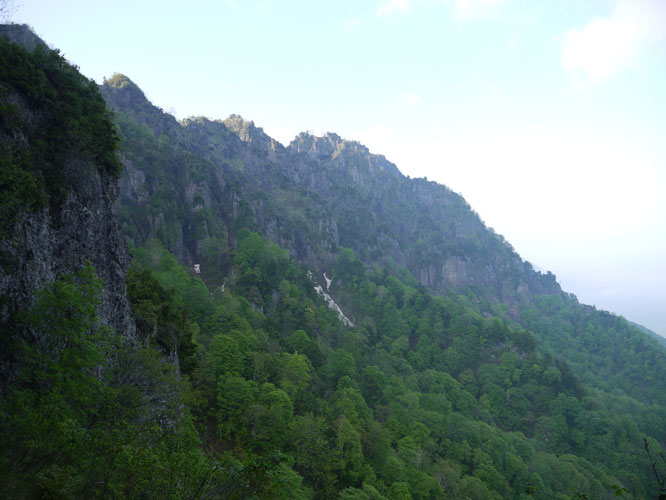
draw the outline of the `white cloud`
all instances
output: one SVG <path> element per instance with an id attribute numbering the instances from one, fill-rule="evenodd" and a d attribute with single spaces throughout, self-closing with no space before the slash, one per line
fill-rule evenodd
<path id="1" fill-rule="evenodd" d="M 666 36 L 666 3 L 661 0 L 617 0 L 610 15 L 605 18 L 595 18 L 583 27 L 570 30 L 564 36 L 561 54 L 561 63 L 575 78 L 580 88 L 601 82 L 634 63 L 652 44 L 662 42 Z"/>
<path id="2" fill-rule="evenodd" d="M 621 20 L 611 19 L 595 19 L 581 29 L 570 30 L 565 36 L 561 54 L 561 60 L 563 67 L 571 72 L 578 80 L 580 84 L 594 84 L 608 78 L 618 71 L 632 60 L 635 54 L 638 34 L 634 26 Z"/>
<path id="3" fill-rule="evenodd" d="M 387 16 L 397 12 L 407 12 L 411 11 L 411 5 L 413 2 L 413 0 L 387 0 L 381 4 L 377 11 L 380 16 Z"/>

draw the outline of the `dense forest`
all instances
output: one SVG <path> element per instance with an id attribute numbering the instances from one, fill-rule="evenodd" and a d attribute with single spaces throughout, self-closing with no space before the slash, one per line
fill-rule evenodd
<path id="1" fill-rule="evenodd" d="M 213 122 L 199 117 L 180 122 L 152 105 L 128 78 L 117 74 L 98 88 L 57 53 L 41 45 L 30 50 L 4 39 L 0 44 L 0 185 L 3 365 L 0 375 L 0 490 L 5 498 L 199 498 L 482 499 L 663 498 L 666 472 L 666 350 L 660 342 L 623 318 L 579 303 L 575 296 L 561 291 L 553 275 L 535 272 L 502 237 L 489 230 L 459 195 L 426 180 L 405 178 L 390 162 L 332 134 L 319 139 L 303 133 L 286 149 L 239 117 Z M 75 228 L 84 242 L 122 231 L 132 261 L 110 293 L 112 274 L 84 243 L 77 258 L 68 256 L 68 268 L 43 274 L 33 294 L 16 292 L 45 266 L 28 253 L 36 242 L 25 237 L 41 218 L 60 231 L 78 205 L 92 214 L 88 228 Z M 119 203 L 113 210 L 93 209 L 95 192 Z M 124 323 L 117 312 L 127 300 L 132 315 Z M 117 219 L 117 227 L 98 226 L 95 220 Z"/>

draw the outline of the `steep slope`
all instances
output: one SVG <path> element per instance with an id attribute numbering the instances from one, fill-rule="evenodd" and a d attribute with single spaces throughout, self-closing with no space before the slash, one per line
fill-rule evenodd
<path id="1" fill-rule="evenodd" d="M 612 378 L 626 392 L 647 403 L 663 399 L 666 389 L 660 379 L 666 369 L 664 349 L 624 322 L 614 325 L 602 314 L 562 292 L 553 275 L 537 272 L 519 257 L 508 242 L 486 227 L 461 196 L 434 182 L 404 177 L 385 157 L 370 154 L 366 147 L 333 134 L 317 137 L 302 133 L 285 149 L 253 124 L 235 115 L 224 121 L 211 121 L 204 118 L 189 119 L 179 124 L 170 116 L 151 106 L 138 88 L 126 76 L 116 75 L 100 88 L 108 103 L 116 110 L 126 146 L 126 171 L 120 184 L 125 229 L 137 246 L 157 235 L 185 264 L 199 264 L 205 282 L 221 286 L 230 268 L 222 255 L 236 247 L 236 231 L 240 226 L 256 230 L 289 251 L 291 255 L 317 272 L 323 286 L 322 273 L 329 268 L 342 247 L 351 248 L 366 265 L 405 267 L 422 285 L 436 294 L 466 293 L 483 315 L 497 315 L 533 329 L 542 349 L 565 356 L 588 382 L 610 391 L 607 381 L 612 371 L 625 374 Z M 637 361 L 621 355 L 636 350 L 632 339 L 641 339 L 640 356 L 646 356 L 647 370 L 627 376 Z M 593 345 L 603 346 L 603 360 L 614 359 L 613 364 L 592 362 L 601 355 L 590 351 Z M 583 341 L 583 331 L 598 330 L 595 341 Z M 563 318 L 551 321 L 554 303 Z M 636 385 L 645 389 L 633 395 Z"/>
<path id="2" fill-rule="evenodd" d="M 150 106 L 138 88 L 123 75 L 115 75 L 100 88 L 111 108 L 144 126 L 160 141 L 168 140 L 174 148 L 194 154 L 217 168 L 218 181 L 214 189 L 221 193 L 221 184 L 233 184 L 238 189 L 262 232 L 291 252 L 298 259 L 324 270 L 339 246 L 351 247 L 366 263 L 383 265 L 390 261 L 405 267 L 427 287 L 439 294 L 472 288 L 489 300 L 513 304 L 538 294 L 561 292 L 553 276 L 537 273 L 515 253 L 502 237 L 489 231 L 461 197 L 443 186 L 420 179 L 408 179 L 382 156 L 374 155 L 358 143 L 344 140 L 333 133 L 321 138 L 302 133 L 286 149 L 252 124 L 235 115 L 222 122 L 199 118 L 186 120 L 179 129 L 173 118 Z M 159 190 L 155 184 L 145 188 L 142 202 L 130 191 L 129 178 L 122 195 L 129 202 L 150 204 L 145 195 Z M 174 190 L 188 189 L 193 195 L 197 189 L 191 182 L 184 187 L 178 176 L 169 175 L 162 187 Z M 202 207 L 209 211 L 213 207 L 210 186 L 201 186 Z M 188 261 L 202 260 L 194 243 L 188 245 Z M 168 247 L 178 255 L 184 256 L 183 242 L 178 241 Z M 132 187 L 141 183 L 130 167 L 128 177 L 134 175 Z M 218 237 L 210 229 L 205 236 Z M 186 226 L 176 232 L 187 232 Z M 190 201 L 191 211 L 197 210 Z M 223 205 L 218 195 L 217 204 Z"/>
<path id="3" fill-rule="evenodd" d="M 666 337 L 664 337 L 649 329 L 641 325 L 636 323 L 630 322 L 631 326 L 636 328 L 641 331 L 648 334 L 650 336 L 657 340 L 662 346 L 666 347 Z"/>
<path id="4" fill-rule="evenodd" d="M 175 123 L 173 118 L 154 109 L 146 116 L 140 106 L 118 107 L 117 86 L 124 92 L 135 92 L 131 102 L 144 98 L 138 88 L 123 75 L 116 75 L 101 86 L 101 92 L 115 110 L 125 142 L 123 161 L 126 170 L 121 179 L 121 217 L 134 242 L 140 244 L 160 233 L 171 251 L 184 262 L 205 264 L 212 248 L 232 248 L 235 243 L 235 224 L 240 221 L 244 224 L 249 220 L 274 240 L 304 261 L 313 262 L 331 259 L 331 247 L 338 244 L 337 226 L 320 202 L 317 194 L 299 188 L 285 174 L 275 158 L 281 146 L 249 127 L 245 143 L 222 123 L 199 119 L 188 120 L 173 133 L 159 135 L 160 131 L 167 130 Z M 161 117 L 160 125 L 150 128 L 155 116 Z M 203 265 L 204 271 L 213 268 Z M 168 205 L 177 201 L 178 206 Z"/>
<path id="5" fill-rule="evenodd" d="M 125 274 L 129 261 L 115 209 L 118 194 L 117 177 L 121 167 L 115 156 L 116 139 L 108 112 L 93 83 L 84 78 L 59 55 L 51 51 L 25 26 L 1 26 L 0 40 L 5 33 L 35 49 L 30 55 L 21 47 L 2 39 L 2 53 L 0 61 L 0 137 L 2 201 L 0 205 L 1 222 L 0 259 L 1 330 L 11 337 L 13 330 L 13 315 L 31 306 L 37 290 L 56 278 L 80 269 L 88 261 L 92 262 L 105 283 L 99 313 L 101 322 L 132 336 L 133 325 L 125 293 Z M 7 364 L 3 362 L 3 378 L 8 376 Z"/>
<path id="6" fill-rule="evenodd" d="M 340 229 L 340 244 L 353 249 L 365 262 L 382 264 L 388 255 L 397 265 L 406 267 L 422 284 L 440 295 L 450 290 L 458 291 L 473 288 L 486 297 L 509 303 L 538 294 L 560 292 L 553 276 L 543 276 L 524 263 L 503 238 L 488 230 L 463 199 L 443 186 L 423 179 L 409 179 L 400 174 L 396 167 L 381 156 L 372 155 L 360 144 L 341 140 L 334 133 L 319 139 L 302 134 L 288 146 L 292 156 L 288 161 L 298 181 L 318 193 L 336 217 Z"/>
<path id="7" fill-rule="evenodd" d="M 584 477 L 613 476 L 636 492 L 651 491 L 649 472 L 642 461 L 641 432 L 662 441 L 666 433 L 666 352 L 659 344 L 618 317 L 578 303 L 574 296 L 562 292 L 553 275 L 535 272 L 502 237 L 488 229 L 460 196 L 435 183 L 404 177 L 394 165 L 357 143 L 330 133 L 321 138 L 302 133 L 286 149 L 238 115 L 221 122 L 196 117 L 180 123 L 150 105 L 128 78 L 117 74 L 100 88 L 116 111 L 124 146 L 121 197 L 124 230 L 141 252 L 143 265 L 159 270 L 159 240 L 208 285 L 218 303 L 208 307 L 238 312 L 238 297 L 259 313 L 244 312 L 258 339 L 266 332 L 269 343 L 248 346 L 236 332 L 212 342 L 221 331 L 212 326 L 201 330 L 201 365 L 216 349 L 241 349 L 234 359 L 254 359 L 254 367 L 235 361 L 211 375 L 198 374 L 203 393 L 214 393 L 214 379 L 256 395 L 228 407 L 223 399 L 236 397 L 229 388 L 218 401 L 229 441 L 257 453 L 265 446 L 241 430 L 252 421 L 253 404 L 263 405 L 252 383 L 260 372 L 265 383 L 282 385 L 280 368 L 259 368 L 265 364 L 281 367 L 287 352 L 297 355 L 292 345 L 308 346 L 307 359 L 316 374 L 308 384 L 320 398 L 303 406 L 292 393 L 293 415 L 313 410 L 338 432 L 336 417 L 324 410 L 334 389 L 330 366 L 345 363 L 353 380 L 337 384 L 366 384 L 363 366 L 376 366 L 383 380 L 405 380 L 406 387 L 362 394 L 376 420 L 353 424 L 361 439 L 371 439 L 373 425 L 391 427 L 390 447 L 408 469 L 411 465 L 400 445 L 412 423 L 405 415 L 418 412 L 418 400 L 431 401 L 433 387 L 413 385 L 430 370 L 451 378 L 466 392 L 446 395 L 464 422 L 481 420 L 499 432 L 522 431 L 537 454 L 521 457 L 546 485 L 550 476 L 559 478 L 541 491 L 575 494 L 564 475 L 563 457 L 574 455 L 584 461 L 572 466 Z M 356 326 L 348 333 L 318 316 L 319 307 L 301 274 L 281 274 L 288 265 L 277 247 L 266 246 L 265 237 L 288 251 L 291 258 L 315 272 L 316 283 L 333 297 Z M 479 463 L 462 452 L 467 444 L 450 436 L 443 425 L 424 449 L 430 461 L 452 460 L 469 483 Z M 508 484 L 491 486 L 490 477 L 473 476 L 499 495 L 518 495 L 521 482 L 507 472 Z M 116 96 L 118 89 L 135 92 L 127 107 Z M 593 497 L 611 496 L 602 484 L 596 484 Z M 369 458 L 370 448 L 365 456 L 378 477 L 386 472 Z M 338 471 L 340 484 L 361 485 Z M 306 469 L 298 469 L 301 474 L 321 486 Z M 429 419 L 423 414 L 418 422 L 429 427 Z M 493 498 L 490 493 L 479 493 L 478 498 Z"/>

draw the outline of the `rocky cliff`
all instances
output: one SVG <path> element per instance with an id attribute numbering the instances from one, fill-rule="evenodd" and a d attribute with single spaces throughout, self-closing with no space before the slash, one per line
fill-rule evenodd
<path id="1" fill-rule="evenodd" d="M 125 275 L 130 260 L 115 211 L 118 194 L 114 136 L 106 143 L 97 135 L 112 131 L 110 117 L 94 85 L 83 77 L 56 52 L 48 50 L 27 27 L 3 26 L 0 30 L 1 45 L 0 154 L 2 161 L 2 238 L 0 242 L 0 320 L 4 336 L 18 335 L 13 317 L 33 304 L 37 291 L 62 275 L 76 271 L 90 261 L 105 282 L 98 314 L 101 322 L 128 336 L 133 335 L 134 327 L 125 293 Z M 7 40 L 27 41 L 25 49 Z M 6 372 L 10 365 L 2 363 Z"/>
<path id="2" fill-rule="evenodd" d="M 37 290 L 62 275 L 81 269 L 89 260 L 105 283 L 99 315 L 100 321 L 121 332 L 131 333 L 132 329 L 127 302 L 125 298 L 125 275 L 129 262 L 126 247 L 115 212 L 115 206 L 118 190 L 115 179 L 96 173 L 90 164 L 78 163 L 77 167 L 87 170 L 89 175 L 77 177 L 74 188 L 62 202 L 34 211 L 25 211 L 20 214 L 20 219 L 4 234 L 0 247 L 2 258 L 2 267 L 0 271 L 0 293 L 3 297 L 2 322 L 8 321 L 14 313 L 21 311 L 31 304 Z M 72 165 L 77 164 L 77 159 L 71 159 Z"/>

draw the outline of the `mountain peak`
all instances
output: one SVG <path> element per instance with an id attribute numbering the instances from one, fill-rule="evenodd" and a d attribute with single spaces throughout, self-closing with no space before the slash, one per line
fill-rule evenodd
<path id="1" fill-rule="evenodd" d="M 353 172 L 353 176 L 356 180 L 360 181 L 362 171 L 373 174 L 383 172 L 395 177 L 402 175 L 396 166 L 381 155 L 372 154 L 367 147 L 358 142 L 344 139 L 336 133 L 328 132 L 322 136 L 315 136 L 308 132 L 301 132 L 289 145 L 287 149 L 293 153 L 303 154 L 313 157 L 318 161 L 331 162 L 339 165 Z"/>
<path id="2" fill-rule="evenodd" d="M 105 79 L 106 83 L 113 88 L 118 89 L 123 89 L 129 87 L 131 87 L 140 92 L 143 93 L 138 87 L 130 78 L 125 75 L 121 73 L 114 73 L 109 79 Z"/>
<path id="3" fill-rule="evenodd" d="M 263 136 L 268 137 L 261 128 L 255 126 L 254 121 L 246 121 L 241 115 L 233 114 L 221 122 L 231 131 L 238 135 L 241 140 L 245 142 L 251 142 L 255 139 Z"/>
<path id="4" fill-rule="evenodd" d="M 319 159 L 332 159 L 344 149 L 349 142 L 345 140 L 336 133 L 328 132 L 322 136 L 316 136 L 308 132 L 301 132 L 288 146 L 291 151 L 298 153 L 307 153 L 311 154 Z M 370 152 L 364 147 L 357 143 L 350 144 L 356 144 L 367 152 Z"/>
<path id="5" fill-rule="evenodd" d="M 138 123 L 143 123 L 153 130 L 158 135 L 171 131 L 178 134 L 181 128 L 175 118 L 150 102 L 140 87 L 124 74 L 115 72 L 109 79 L 105 79 L 99 87 L 100 92 L 106 101 L 108 106 L 115 111 L 126 113 L 136 119 Z"/>
<path id="6" fill-rule="evenodd" d="M 142 107 L 149 103 L 149 102 L 142 90 L 128 77 L 121 73 L 115 73 L 108 79 L 104 79 L 102 86 L 103 89 L 109 89 L 113 95 L 114 104 L 120 105 L 122 107 L 127 107 L 131 108 Z"/>
<path id="7" fill-rule="evenodd" d="M 248 121 L 244 119 L 241 115 L 236 114 L 232 114 L 223 121 L 230 130 L 234 129 L 249 128 L 256 128 L 253 121 Z"/>
<path id="8" fill-rule="evenodd" d="M 282 149 L 282 147 L 277 141 L 273 139 L 264 132 L 263 128 L 256 126 L 253 121 L 246 121 L 241 115 L 233 114 L 226 119 L 219 122 L 224 124 L 227 128 L 227 129 L 235 134 L 244 142 L 249 143 L 264 144 L 274 151 L 277 149 Z"/>

